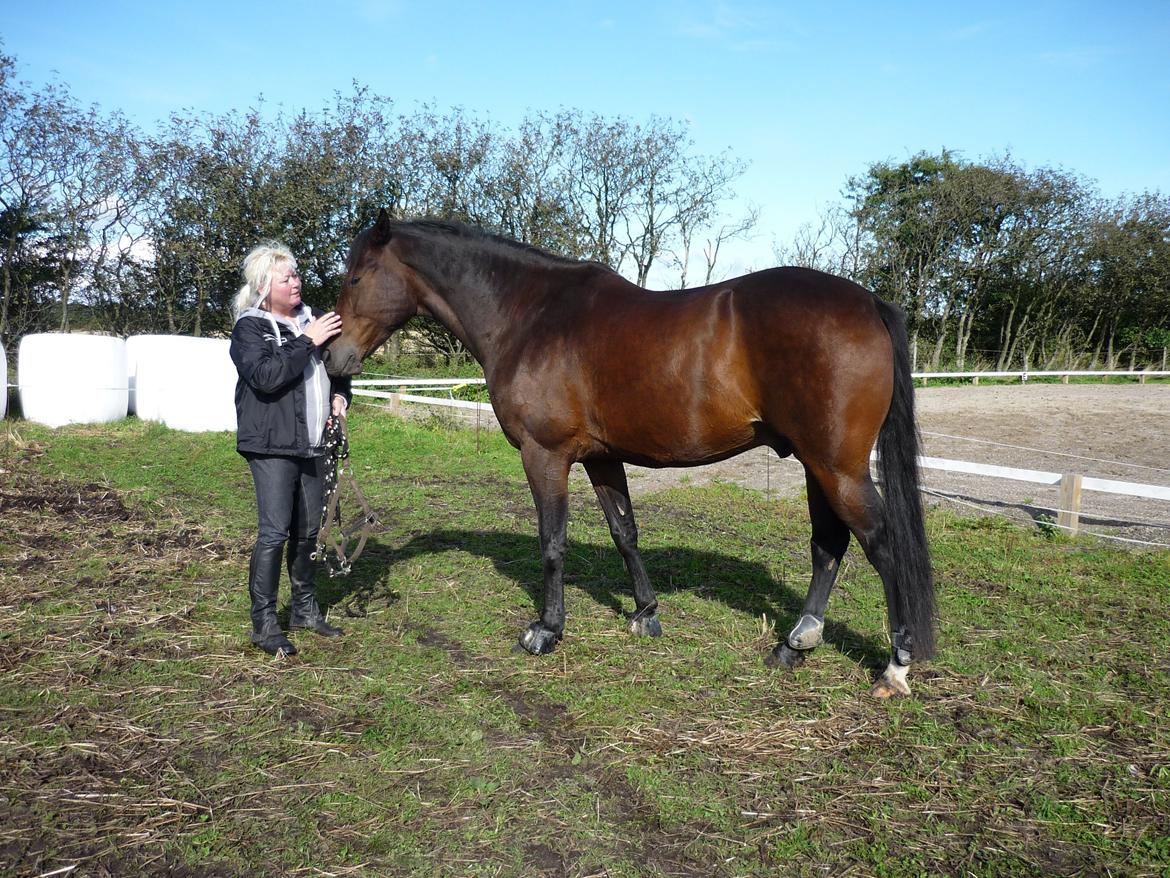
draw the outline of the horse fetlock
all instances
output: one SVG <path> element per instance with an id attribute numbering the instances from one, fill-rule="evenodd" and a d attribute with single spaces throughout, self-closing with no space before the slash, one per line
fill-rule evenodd
<path id="1" fill-rule="evenodd" d="M 519 639 L 519 645 L 531 655 L 540 655 L 551 653 L 561 638 L 560 634 L 544 626 L 541 622 L 537 621 L 530 624 Z"/>
<path id="2" fill-rule="evenodd" d="M 824 625 L 823 620 L 809 614 L 804 614 L 790 632 L 787 638 L 787 645 L 795 650 L 802 651 L 811 650 L 823 643 L 823 635 Z"/>
<path id="3" fill-rule="evenodd" d="M 629 629 L 630 633 L 636 636 L 651 637 L 662 637 L 662 626 L 654 609 L 646 611 L 640 611 L 633 616 L 630 622 Z"/>
<path id="4" fill-rule="evenodd" d="M 913 661 L 913 640 L 911 635 L 903 629 L 899 629 L 894 631 L 891 638 L 893 650 L 893 661 L 900 666 L 909 666 Z"/>

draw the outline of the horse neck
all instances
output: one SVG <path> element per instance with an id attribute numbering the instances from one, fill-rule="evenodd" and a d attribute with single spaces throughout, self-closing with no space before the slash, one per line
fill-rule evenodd
<path id="1" fill-rule="evenodd" d="M 510 259 L 507 254 L 488 250 L 471 243 L 464 247 L 443 246 L 444 242 L 420 240 L 402 257 L 417 272 L 423 281 L 420 302 L 423 308 L 456 336 L 489 373 L 494 364 L 502 335 L 518 305 L 522 285 L 526 296 L 538 293 L 538 285 L 517 282 L 520 277 L 531 278 L 535 270 Z"/>

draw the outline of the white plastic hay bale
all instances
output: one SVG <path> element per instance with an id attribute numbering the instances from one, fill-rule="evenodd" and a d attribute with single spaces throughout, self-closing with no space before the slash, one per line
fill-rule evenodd
<path id="1" fill-rule="evenodd" d="M 230 340 L 197 338 L 186 336 L 133 336 L 136 410 L 139 418 L 161 422 L 174 429 L 194 432 L 236 430 L 234 395 L 237 374 L 229 355 Z"/>
<path id="2" fill-rule="evenodd" d="M 159 336 L 128 336 L 126 340 L 126 349 L 125 347 L 128 388 L 128 414 L 134 415 L 138 414 L 138 409 L 136 393 L 136 382 L 138 355 L 139 351 L 146 343 L 147 339 L 159 338 Z"/>
<path id="3" fill-rule="evenodd" d="M 138 377 L 140 364 L 144 359 L 148 364 L 148 370 L 157 371 L 156 363 L 166 361 L 181 343 L 184 337 L 169 335 L 137 335 L 126 338 L 126 359 L 129 395 L 128 400 L 128 411 L 143 420 L 162 421 L 161 406 L 165 391 L 162 385 L 157 382 L 151 385 L 148 379 L 145 395 L 138 392 Z"/>
<path id="4" fill-rule="evenodd" d="M 24 418 L 53 427 L 74 423 L 104 423 L 126 417 L 128 397 L 124 340 L 120 338 L 74 333 L 44 333 L 24 336 L 18 350 L 18 384 Z"/>

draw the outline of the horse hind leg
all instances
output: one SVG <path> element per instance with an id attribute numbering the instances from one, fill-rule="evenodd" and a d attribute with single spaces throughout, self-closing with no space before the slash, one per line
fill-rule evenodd
<path id="1" fill-rule="evenodd" d="M 584 464 L 606 518 L 615 544 L 633 581 L 636 610 L 631 619 L 629 629 L 634 635 L 658 637 L 663 631 L 656 611 L 658 603 L 644 566 L 638 547 L 638 532 L 624 468 L 618 461 L 591 461 Z"/>
<path id="2" fill-rule="evenodd" d="M 824 618 L 831 591 L 838 574 L 841 560 L 848 546 L 850 536 L 849 529 L 832 508 L 819 484 L 812 474 L 806 468 L 806 481 L 809 511 L 812 528 L 811 548 L 812 564 L 812 577 L 800 617 L 783 642 L 776 647 L 765 663 L 772 667 L 781 666 L 794 669 L 803 664 L 807 657 L 823 640 Z"/>
<path id="3" fill-rule="evenodd" d="M 902 621 L 897 579 L 898 567 L 887 528 L 885 502 L 872 482 L 866 465 L 859 475 L 828 471 L 818 471 L 817 476 L 823 487 L 825 496 L 839 517 L 858 540 L 867 558 L 882 580 L 892 641 L 892 656 L 886 668 L 870 690 L 872 696 L 882 698 L 911 695 L 906 673 L 913 659 L 912 641 Z"/>

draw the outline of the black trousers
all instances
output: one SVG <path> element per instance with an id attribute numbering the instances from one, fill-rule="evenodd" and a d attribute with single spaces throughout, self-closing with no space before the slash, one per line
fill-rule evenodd
<path id="1" fill-rule="evenodd" d="M 295 541 L 310 540 L 315 542 L 322 516 L 324 457 L 306 458 L 279 456 L 247 455 L 254 482 L 257 506 L 258 526 L 257 547 L 280 547 L 292 537 Z"/>

